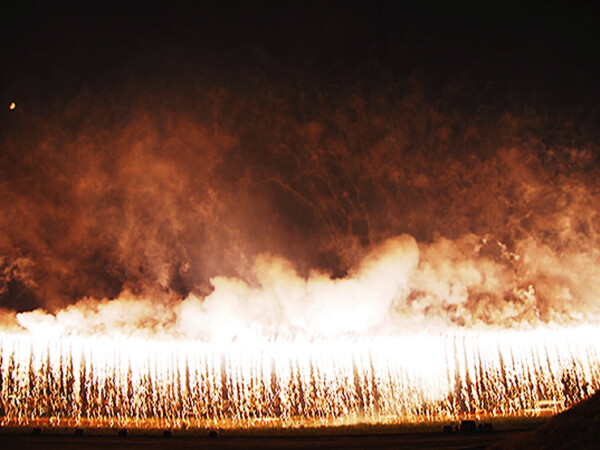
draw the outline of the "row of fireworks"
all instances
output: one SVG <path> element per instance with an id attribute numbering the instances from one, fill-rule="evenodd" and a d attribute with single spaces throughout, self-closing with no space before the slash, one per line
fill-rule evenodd
<path id="1" fill-rule="evenodd" d="M 442 420 L 473 415 L 504 415 L 537 414 L 545 409 L 562 410 L 591 395 L 600 385 L 600 345 L 594 329 L 515 332 L 477 335 L 461 334 L 400 336 L 346 341 L 296 342 L 257 342 L 217 344 L 195 342 L 83 337 L 44 339 L 29 335 L 0 335 L 0 418 L 5 423 L 21 424 L 37 420 L 86 422 L 118 425 L 135 423 L 141 426 L 158 422 L 176 426 L 249 425 L 274 421 L 280 424 L 314 424 L 385 423 L 415 420 Z"/>

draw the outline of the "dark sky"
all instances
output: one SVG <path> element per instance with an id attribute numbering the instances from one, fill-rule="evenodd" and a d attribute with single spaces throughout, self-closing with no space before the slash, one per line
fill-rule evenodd
<path id="1" fill-rule="evenodd" d="M 598 98 L 599 61 L 596 40 L 600 6 L 592 2 L 557 1 L 528 3 L 494 2 L 217 2 L 93 1 L 66 2 L 22 1 L 3 7 L 0 95 L 5 103 L 14 97 L 22 102 L 51 99 L 75 94 L 84 86 L 93 89 L 116 86 L 131 79 L 144 83 L 158 82 L 184 85 L 199 76 L 236 82 L 247 76 L 261 76 L 273 82 L 327 83 L 364 82 L 380 83 L 383 72 L 398 81 L 415 74 L 431 86 L 433 95 L 456 79 L 465 80 L 502 98 L 510 94 L 524 100 L 569 107 Z"/>

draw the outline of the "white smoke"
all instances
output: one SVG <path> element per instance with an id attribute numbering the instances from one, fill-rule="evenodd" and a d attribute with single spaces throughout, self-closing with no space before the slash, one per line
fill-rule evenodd
<path id="1" fill-rule="evenodd" d="M 431 244 L 418 244 L 413 237 L 405 235 L 388 240 L 368 254 L 358 269 L 343 278 L 333 278 L 326 273 L 312 272 L 306 277 L 300 276 L 290 261 L 270 255 L 259 255 L 252 267 L 253 283 L 232 277 L 217 277 L 210 280 L 214 290 L 204 298 L 191 293 L 184 300 L 158 302 L 125 292 L 116 300 L 85 299 L 53 314 L 40 310 L 16 314 L 18 325 L 29 332 L 56 335 L 116 334 L 121 335 L 163 336 L 210 341 L 237 341 L 254 337 L 291 339 L 394 334 L 426 329 L 441 331 L 457 327 L 533 327 L 543 324 L 591 323 L 597 321 L 600 271 L 597 252 L 563 252 L 559 257 L 551 248 L 529 238 L 516 244 L 517 253 L 510 252 L 502 242 L 470 234 L 454 241 L 442 237 Z"/>

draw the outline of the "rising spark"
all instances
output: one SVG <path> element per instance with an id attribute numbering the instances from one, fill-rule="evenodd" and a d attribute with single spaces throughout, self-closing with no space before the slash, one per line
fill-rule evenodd
<path id="1" fill-rule="evenodd" d="M 48 423 L 52 425 L 114 426 L 225 427 L 331 425 L 456 419 L 466 417 L 529 415 L 560 411 L 589 396 L 600 387 L 600 330 L 592 327 L 519 331 L 446 333 L 434 335 L 386 336 L 348 340 L 246 340 L 242 342 L 214 343 L 183 340 L 67 336 L 50 338 L 21 333 L 0 334 L 0 407 L 2 424 Z"/>

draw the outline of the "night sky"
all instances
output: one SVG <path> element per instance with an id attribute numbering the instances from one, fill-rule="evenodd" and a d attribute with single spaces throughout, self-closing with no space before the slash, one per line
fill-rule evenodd
<path id="1" fill-rule="evenodd" d="M 595 2 L 393 2 L 228 2 L 84 1 L 72 2 L 16 1 L 3 6 L 0 57 L 0 177 L 0 307 L 10 309 L 59 308 L 85 298 L 114 299 L 124 292 L 151 298 L 185 299 L 191 292 L 202 297 L 213 291 L 213 276 L 234 276 L 253 286 L 259 282 L 253 265 L 257 255 L 267 253 L 287 258 L 303 278 L 315 269 L 338 279 L 352 274 L 366 255 L 387 239 L 406 234 L 420 244 L 421 258 L 468 258 L 476 248 L 477 270 L 485 271 L 489 260 L 501 266 L 491 275 L 504 274 L 499 287 L 469 285 L 461 304 L 476 320 L 494 322 L 494 311 L 516 310 L 517 321 L 531 313 L 528 292 L 535 287 L 536 316 L 548 321 L 578 311 L 598 310 L 596 285 L 600 240 L 597 166 L 600 158 L 600 61 L 597 42 L 600 8 Z M 538 254 L 548 265 L 570 260 L 566 273 L 538 266 Z M 435 308 L 458 315 L 456 304 L 440 298 Z M 423 290 L 415 290 L 409 300 L 434 297 Z M 462 275 L 434 273 L 454 284 Z"/>
<path id="2" fill-rule="evenodd" d="M 81 89 L 115 88 L 126 83 L 162 83 L 168 86 L 190 88 L 200 80 L 238 84 L 257 76 L 269 83 L 295 85 L 319 84 L 326 89 L 345 83 L 402 83 L 410 76 L 417 76 L 427 87 L 429 96 L 437 96 L 452 83 L 464 83 L 482 100 L 523 102 L 550 107 L 575 109 L 593 105 L 598 97 L 599 58 L 596 43 L 599 8 L 594 2 L 561 1 L 543 2 L 389 2 L 240 2 L 111 2 L 33 2 L 25 1 L 3 6 L 1 99 L 5 102 L 17 98 L 27 109 L 41 102 L 77 95 Z"/>

